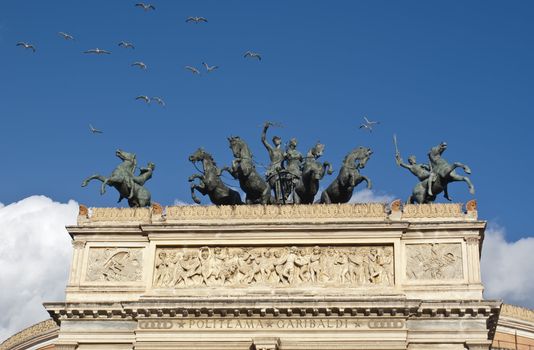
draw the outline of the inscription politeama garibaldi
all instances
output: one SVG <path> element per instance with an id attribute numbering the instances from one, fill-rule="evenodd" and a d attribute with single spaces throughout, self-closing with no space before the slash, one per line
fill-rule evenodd
<path id="1" fill-rule="evenodd" d="M 163 207 L 156 204 L 148 208 L 81 208 L 77 226 L 67 227 L 73 239 L 73 255 L 65 302 L 44 304 L 61 329 L 55 345 L 61 349 L 409 349 L 489 349 L 500 307 L 500 301 L 483 300 L 480 276 L 480 252 L 486 222 L 478 220 L 476 203 L 403 205 L 396 201 L 389 205 L 372 203 L 362 204 L 264 205 L 234 206 L 181 206 Z"/>

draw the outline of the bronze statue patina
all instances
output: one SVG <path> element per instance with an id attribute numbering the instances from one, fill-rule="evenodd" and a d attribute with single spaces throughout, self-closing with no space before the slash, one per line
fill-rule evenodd
<path id="1" fill-rule="evenodd" d="M 455 168 L 461 168 L 468 174 L 472 173 L 468 166 L 458 162 L 451 164 L 442 158 L 442 154 L 447 148 L 447 144 L 443 142 L 431 149 L 428 155 L 430 163 L 429 165 L 416 165 L 414 156 L 408 166 L 402 163 L 398 150 L 396 156 L 397 164 L 410 170 L 413 174 L 417 176 L 420 181 L 414 188 L 411 195 L 408 200 L 409 203 L 419 203 L 421 204 L 434 202 L 439 194 L 443 192 L 445 199 L 452 200 L 448 193 L 448 184 L 452 182 L 462 181 L 467 183 L 470 193 L 475 194 L 474 186 L 468 177 L 460 175 L 455 172 Z M 424 173 L 425 169 L 428 173 Z"/>
<path id="2" fill-rule="evenodd" d="M 271 188 L 268 184 L 257 171 L 254 165 L 251 152 L 247 144 L 242 139 L 237 136 L 234 137 L 229 137 L 228 139 L 234 158 L 231 167 L 226 167 L 222 169 L 228 171 L 233 177 L 239 181 L 241 189 L 246 193 L 246 204 L 272 204 L 274 201 L 271 195 Z"/>
<path id="3" fill-rule="evenodd" d="M 106 192 L 106 185 L 114 187 L 120 193 L 119 202 L 126 197 L 130 207 L 146 207 L 151 205 L 151 193 L 144 187 L 144 183 L 151 178 L 155 167 L 154 163 L 148 163 L 147 167 L 140 169 L 140 174 L 135 177 L 135 170 L 137 163 L 135 154 L 126 152 L 121 150 L 117 150 L 115 155 L 123 161 L 112 173 L 108 178 L 98 174 L 90 176 L 82 182 L 82 187 L 87 186 L 89 182 L 96 179 L 102 182 L 100 193 L 103 194 Z"/>
<path id="4" fill-rule="evenodd" d="M 287 153 L 281 148 L 282 140 L 279 136 L 274 136 L 272 139 L 273 145 L 269 144 L 266 139 L 266 134 L 269 127 L 277 124 L 270 122 L 265 122 L 260 140 L 267 150 L 270 158 L 270 163 L 265 174 L 265 177 L 270 186 L 274 191 L 275 203 L 285 204 L 293 189 L 294 182 L 293 181 L 294 176 L 286 169 L 284 167 L 284 163 Z M 294 141 L 292 145 L 287 148 L 293 147 L 292 156 L 297 156 L 298 151 L 296 151 L 296 139 L 293 139 Z M 291 160 L 293 167 L 296 160 Z M 292 169 L 297 173 L 301 170 Z M 298 164 L 295 168 L 299 168 Z"/>
<path id="5" fill-rule="evenodd" d="M 189 177 L 189 182 L 193 182 L 195 179 L 199 179 L 199 184 L 191 183 L 191 194 L 192 198 L 197 204 L 201 203 L 200 199 L 195 195 L 195 190 L 199 192 L 203 195 L 208 195 L 212 203 L 216 205 L 234 205 L 243 204 L 240 195 L 237 191 L 233 190 L 226 186 L 220 178 L 222 170 L 218 168 L 211 155 L 199 147 L 194 153 L 189 156 L 189 160 L 195 164 L 200 161 L 202 165 L 202 174 L 195 174 Z"/>
<path id="6" fill-rule="evenodd" d="M 292 138 L 289 142 L 284 155 L 284 167 L 291 176 L 292 177 L 292 181 L 295 185 L 300 178 L 302 174 L 302 168 L 304 159 L 301 153 L 296 149 L 298 142 L 296 138 Z"/>
<path id="7" fill-rule="evenodd" d="M 372 153 L 371 148 L 359 147 L 350 152 L 344 159 L 337 178 L 330 184 L 326 190 L 322 192 L 320 202 L 325 204 L 336 203 L 347 203 L 352 196 L 354 188 L 363 181 L 366 181 L 368 189 L 370 189 L 372 185 L 370 179 L 360 174 L 358 170 L 364 168 Z"/>
<path id="8" fill-rule="evenodd" d="M 408 163 L 404 163 L 399 152 L 396 155 L 396 162 L 398 166 L 408 169 L 410 172 L 418 178 L 420 182 L 427 180 L 425 183 L 427 184 L 427 192 L 429 196 L 433 196 L 432 189 L 432 184 L 436 179 L 436 174 L 432 170 L 430 165 L 422 163 L 418 164 L 415 155 L 410 155 L 408 158 Z M 449 200 L 447 186 L 444 189 L 444 197 Z"/>
<path id="9" fill-rule="evenodd" d="M 274 136 L 272 139 L 273 145 L 269 144 L 266 139 L 266 134 L 269 127 L 275 125 L 271 122 L 266 122 L 264 125 L 261 137 L 262 144 L 264 145 L 268 152 L 270 160 L 269 166 L 265 175 L 268 180 L 269 184 L 274 188 L 276 175 L 277 175 L 278 171 L 282 169 L 282 163 L 284 160 L 285 155 L 283 149 L 281 148 L 282 140 L 279 136 Z"/>
<path id="10" fill-rule="evenodd" d="M 293 194 L 293 203 L 298 204 L 312 204 L 319 189 L 319 181 L 323 179 L 325 172 L 332 175 L 333 171 L 331 165 L 327 162 L 321 163 L 316 160 L 322 155 L 324 148 L 324 144 L 318 143 L 310 149 L 303 164 L 302 173 L 295 187 Z"/>

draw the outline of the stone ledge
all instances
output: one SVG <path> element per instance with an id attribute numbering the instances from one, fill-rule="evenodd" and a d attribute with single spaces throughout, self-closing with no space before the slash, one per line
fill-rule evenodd
<path id="1" fill-rule="evenodd" d="M 222 221 L 243 222 L 264 221 L 294 221 L 311 220 L 316 221 L 332 219 L 339 221 L 345 219 L 361 221 L 383 221 L 388 220 L 401 221 L 434 220 L 451 221 L 470 221 L 477 220 L 476 201 L 469 201 L 464 207 L 462 203 L 443 204 L 445 203 L 413 205 L 402 205 L 399 199 L 389 205 L 382 203 L 332 204 L 290 205 L 252 205 L 230 206 L 171 206 L 163 207 L 155 202 L 151 208 L 90 208 L 80 205 L 78 220 L 80 226 L 95 224 L 110 223 L 148 224 L 167 223 L 221 222 Z"/>

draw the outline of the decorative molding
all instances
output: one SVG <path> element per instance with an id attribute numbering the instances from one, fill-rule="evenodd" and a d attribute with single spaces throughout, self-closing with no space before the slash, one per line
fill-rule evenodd
<path id="1" fill-rule="evenodd" d="M 171 288 L 175 289 L 219 286 L 235 288 L 242 288 L 258 286 L 266 286 L 272 288 L 319 286 L 327 287 L 392 286 L 394 282 L 393 261 L 393 246 L 326 247 L 322 246 L 259 247 L 204 247 L 195 248 L 157 248 L 153 285 L 158 288 Z"/>
<path id="2" fill-rule="evenodd" d="M 93 222 L 111 222 L 150 223 L 154 219 L 153 215 L 157 216 L 157 221 L 165 220 L 184 221 L 232 220 L 288 220 L 311 219 L 368 219 L 375 220 L 382 219 L 387 220 L 388 216 L 386 205 L 382 203 L 336 204 L 275 205 L 201 206 L 196 205 L 174 206 L 164 207 L 154 202 L 150 208 L 90 208 L 80 205 L 79 224 L 83 225 Z M 395 200 L 389 205 L 390 215 L 402 213 L 401 217 L 394 215 L 394 220 L 415 219 L 465 219 L 472 220 L 477 218 L 476 201 L 472 200 L 466 203 L 467 213 L 463 211 L 461 203 L 404 204 L 399 200 Z"/>
<path id="3" fill-rule="evenodd" d="M 225 317 L 233 319 L 245 317 L 280 318 L 297 315 L 301 317 L 328 318 L 337 318 L 341 316 L 350 316 L 372 320 L 378 317 L 439 318 L 479 318 L 483 315 L 490 318 L 499 316 L 500 301 L 494 301 L 423 302 L 403 302 L 392 305 L 390 301 L 375 302 L 370 303 L 364 300 L 335 298 L 342 302 L 343 306 L 331 307 L 331 301 L 312 299 L 306 301 L 299 297 L 299 302 L 288 302 L 292 307 L 277 308 L 273 307 L 255 306 L 241 306 L 237 305 L 229 306 L 227 302 L 220 301 L 216 302 L 208 300 L 204 303 L 191 306 L 190 301 L 166 303 L 159 301 L 155 302 L 135 303 L 124 302 L 119 304 L 99 303 L 86 304 L 82 303 L 72 303 L 44 304 L 47 310 L 56 322 L 66 319 L 96 319 L 139 320 L 163 318 L 178 318 L 183 319 L 204 317 L 202 318 Z"/>
<path id="4" fill-rule="evenodd" d="M 72 243 L 73 248 L 76 249 L 83 249 L 85 246 L 87 242 L 83 240 L 73 240 Z"/>
<path id="5" fill-rule="evenodd" d="M 529 309 L 513 305 L 507 304 L 503 304 L 501 308 L 501 316 L 507 317 L 516 318 L 527 321 L 534 322 L 534 310 Z"/>
<path id="6" fill-rule="evenodd" d="M 95 282 L 133 282 L 142 280 L 142 248 L 91 248 L 89 251 L 89 258 L 86 275 L 86 281 Z"/>
<path id="7" fill-rule="evenodd" d="M 461 203 L 446 204 L 442 203 L 432 203 L 430 204 L 408 204 L 404 205 L 402 219 L 410 218 L 459 218 L 464 217 Z"/>
<path id="8" fill-rule="evenodd" d="M 253 205 L 231 206 L 172 206 L 166 208 L 167 220 L 199 220 L 222 219 L 305 219 L 332 218 L 338 219 L 349 218 L 386 218 L 385 204 L 377 203 L 366 203 L 364 204 L 334 204 L 326 205 L 322 204 L 304 205 Z"/>
<path id="9" fill-rule="evenodd" d="M 480 237 L 476 236 L 478 237 L 468 236 L 470 237 L 465 237 L 464 240 L 465 240 L 467 244 L 474 244 L 478 245 L 480 241 Z"/>
<path id="10" fill-rule="evenodd" d="M 407 261 L 406 272 L 406 277 L 411 280 L 436 280 L 459 279 L 463 279 L 462 252 L 462 248 L 460 243 L 428 243 L 424 244 L 410 244 L 406 245 L 406 256 Z"/>
<path id="11" fill-rule="evenodd" d="M 144 222 L 150 222 L 151 216 L 151 212 L 150 208 L 92 208 L 92 212 L 90 217 L 90 221 L 96 222 L 101 221 L 114 221 L 137 222 L 141 221 Z"/>
<path id="12" fill-rule="evenodd" d="M 18 345 L 31 341 L 35 339 L 38 340 L 42 339 L 42 337 L 46 336 L 55 337 L 59 331 L 59 327 L 57 325 L 52 319 L 48 319 L 25 329 L 17 333 L 6 340 L 0 344 L 0 350 L 7 350 L 13 348 Z"/>

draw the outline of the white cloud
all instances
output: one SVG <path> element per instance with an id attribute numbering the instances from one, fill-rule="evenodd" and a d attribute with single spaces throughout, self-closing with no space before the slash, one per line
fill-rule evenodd
<path id="1" fill-rule="evenodd" d="M 507 242 L 505 238 L 506 232 L 504 228 L 494 225 L 490 225 L 486 231 L 486 235 L 484 240 L 481 261 L 482 277 L 485 288 L 484 297 L 490 299 L 502 299 L 507 303 L 515 304 L 527 307 L 534 308 L 534 237 L 523 238 L 514 242 Z"/>
<path id="2" fill-rule="evenodd" d="M 173 205 L 176 206 L 184 206 L 191 205 L 193 204 L 189 203 L 183 201 L 179 199 L 175 199 Z"/>
<path id="3" fill-rule="evenodd" d="M 389 203 L 393 201 L 395 197 L 388 194 L 382 193 L 379 194 L 374 192 L 373 190 L 367 189 L 364 189 L 354 192 L 349 202 L 350 203 L 367 203 L 374 202 L 385 203 Z"/>
<path id="4" fill-rule="evenodd" d="M 55 202 L 45 196 L 32 196 L 15 203 L 5 206 L 0 206 L 0 280 L 1 291 L 0 298 L 0 341 L 27 327 L 49 317 L 41 303 L 48 301 L 64 301 L 64 290 L 66 285 L 71 256 L 71 248 L 70 237 L 63 226 L 75 224 L 78 210 L 77 202 L 70 201 L 66 204 Z"/>

